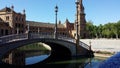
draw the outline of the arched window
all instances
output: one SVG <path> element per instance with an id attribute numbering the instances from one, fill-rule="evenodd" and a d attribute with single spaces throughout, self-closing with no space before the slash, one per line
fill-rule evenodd
<path id="1" fill-rule="evenodd" d="M 1 34 L 3 37 L 4 33 L 4 30 L 2 28 L 1 30 Z"/>
<path id="2" fill-rule="evenodd" d="M 8 21 L 9 20 L 9 16 L 6 16 L 6 20 Z"/>
<path id="3" fill-rule="evenodd" d="M 8 35 L 8 30 L 6 28 L 5 32 L 5 35 Z"/>

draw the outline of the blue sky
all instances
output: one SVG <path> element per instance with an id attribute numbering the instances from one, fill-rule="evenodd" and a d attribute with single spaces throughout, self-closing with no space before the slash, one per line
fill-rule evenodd
<path id="1" fill-rule="evenodd" d="M 42 22 L 47 22 L 54 23 L 55 21 L 55 10 L 54 12 L 55 8 L 56 4 L 57 4 L 59 8 L 58 11 L 58 20 L 61 20 L 62 23 L 64 23 L 67 17 L 67 20 L 68 18 L 70 22 L 74 22 L 75 18 L 75 14 L 76 10 L 75 0 L 33 0 L 35 1 L 31 0 L 0 0 L 0 6 L 1 4 L 0 9 L 1 9 L 7 6 L 7 7 L 11 7 L 9 6 L 14 5 L 14 10 L 17 12 L 22 12 L 23 9 L 27 10 L 26 11 L 26 19 L 28 20 Z M 92 21 L 94 25 L 104 24 L 110 22 L 116 22 L 120 20 L 120 10 L 119 3 L 120 5 L 120 0 L 83 0 L 83 4 L 85 8 L 86 18 L 85 16 L 87 22 L 88 21 Z"/>

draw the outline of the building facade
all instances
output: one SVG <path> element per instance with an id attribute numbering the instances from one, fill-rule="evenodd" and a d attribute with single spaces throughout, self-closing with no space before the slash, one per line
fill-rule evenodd
<path id="1" fill-rule="evenodd" d="M 11 34 L 11 28 L 8 23 L 4 22 L 5 21 L 0 20 L 0 36 L 7 35 Z"/>
<path id="2" fill-rule="evenodd" d="M 0 25 L 1 27 L 1 24 L 5 26 L 4 28 L 0 27 L 0 29 L 1 33 L 0 36 L 6 35 L 9 34 L 16 34 L 23 33 L 27 33 L 28 30 L 31 33 L 48 34 L 49 34 L 53 35 L 55 30 L 54 31 L 55 25 L 56 24 L 46 23 L 40 22 L 30 21 L 26 21 L 26 17 L 25 10 L 23 10 L 23 13 L 18 13 L 14 11 L 14 6 L 11 6 L 11 8 L 7 7 L 4 8 L 0 10 Z M 75 23 L 68 22 L 70 21 L 67 18 L 66 21 L 63 23 L 62 24 L 60 20 L 57 25 L 58 26 L 57 31 L 58 29 L 57 33 L 58 35 L 69 36 L 75 38 L 76 34 L 76 21 L 75 19 Z M 77 11 L 78 11 L 78 17 L 77 16 L 76 14 L 76 18 L 78 18 L 78 23 L 79 27 L 78 30 L 79 28 L 79 36 L 82 38 L 86 38 L 86 22 L 85 18 L 84 7 L 82 3 L 82 0 L 80 0 Z M 29 26 L 29 30 L 28 28 Z M 3 24 L 4 23 L 6 24 Z"/>
<path id="3" fill-rule="evenodd" d="M 39 22 L 31 21 L 27 21 L 25 22 L 29 25 L 29 29 L 30 33 L 38 33 L 44 35 L 54 35 L 55 28 L 55 24 L 47 23 Z M 59 23 L 57 25 L 57 31 L 58 29 L 57 34 L 59 36 L 65 36 L 72 37 L 72 34 L 71 33 L 74 28 L 74 24 L 71 24 L 68 20 L 67 18 L 64 24 L 61 24 L 60 20 Z M 28 26 L 27 25 L 27 27 L 28 27 Z"/>
<path id="4" fill-rule="evenodd" d="M 14 6 L 11 6 L 11 9 L 10 7 L 6 7 L 0 10 L 0 20 L 3 20 L 1 21 L 5 23 L 11 28 L 10 31 L 11 29 L 10 33 L 7 34 L 10 34 L 23 33 L 25 32 L 26 20 L 25 10 L 23 10 L 23 13 L 16 13 L 14 10 Z M 7 29 L 5 26 L 4 29 L 3 28 L 2 27 L 0 31 L 1 31 L 5 32 L 3 35 L 7 35 L 6 34 L 6 32 L 7 31 L 3 30 L 6 28 Z M 1 24 L 1 23 L 0 22 L 0 24 Z"/>

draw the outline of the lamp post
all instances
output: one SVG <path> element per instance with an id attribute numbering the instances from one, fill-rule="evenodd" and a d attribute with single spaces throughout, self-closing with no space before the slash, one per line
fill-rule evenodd
<path id="1" fill-rule="evenodd" d="M 54 38 L 57 39 L 57 18 L 58 6 L 56 4 L 55 9 L 55 29 L 54 34 Z"/>
<path id="2" fill-rule="evenodd" d="M 19 34 L 19 28 L 17 28 L 17 34 Z"/>
<path id="3" fill-rule="evenodd" d="M 29 34 L 29 24 L 27 24 L 27 29 Z"/>
<path id="4" fill-rule="evenodd" d="M 38 29 L 38 36 L 40 32 L 39 26 Z"/>
<path id="5" fill-rule="evenodd" d="M 76 16 L 77 14 L 76 21 L 76 56 L 77 54 L 77 46 L 79 46 L 79 39 L 78 28 L 79 24 L 78 26 L 78 10 L 79 0 L 75 0 L 76 8 L 77 13 Z"/>
<path id="6" fill-rule="evenodd" d="M 91 52 L 91 41 L 89 41 L 89 45 L 90 45 L 89 49 Z"/>
<path id="7" fill-rule="evenodd" d="M 30 39 L 30 27 L 28 23 L 27 25 L 28 35 L 28 39 Z"/>

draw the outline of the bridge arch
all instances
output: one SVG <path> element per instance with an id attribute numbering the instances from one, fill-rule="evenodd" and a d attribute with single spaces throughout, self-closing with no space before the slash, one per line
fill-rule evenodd
<path id="1" fill-rule="evenodd" d="M 52 59 L 52 61 L 56 60 L 67 59 L 65 58 L 69 59 L 72 57 L 70 56 L 75 56 L 76 51 L 75 53 L 76 49 L 75 51 L 75 44 L 71 42 L 58 39 L 43 38 L 37 38 L 35 39 L 29 39 L 17 41 L 4 44 L 4 46 L 2 46 L 4 50 L 3 50 L 1 55 L 3 55 L 1 56 L 0 58 L 3 59 L 1 57 L 4 57 L 2 56 L 4 55 L 11 50 L 15 49 L 19 47 L 24 46 L 28 44 L 30 44 L 40 42 L 47 44 L 51 47 L 51 55 L 45 60 L 47 61 L 51 61 Z"/>
<path id="2" fill-rule="evenodd" d="M 0 37 L 0 58 L 2 61 L 2 56 L 11 50 L 15 49 L 16 48 L 21 47 L 21 46 L 34 43 L 41 42 L 48 44 L 50 47 L 51 45 L 52 50 L 53 50 L 52 53 L 53 60 L 55 57 L 53 57 L 59 55 L 58 59 L 59 58 L 62 58 L 63 60 L 63 57 L 68 56 L 67 58 L 73 56 L 89 57 L 94 56 L 92 51 L 89 46 L 84 43 L 80 41 L 79 41 L 80 43 L 78 47 L 77 48 L 76 50 L 76 43 L 73 41 L 74 40 L 68 37 L 58 37 L 58 39 L 54 39 L 53 36 L 49 35 L 45 35 L 33 34 L 18 34 L 16 35 L 11 35 Z M 51 60 L 49 57 L 48 60 Z M 1 64 L 2 64 L 1 60 L 0 63 Z M 55 50 L 52 49 L 57 49 Z M 77 50 L 77 54 L 76 52 Z M 57 54 L 54 54 L 55 53 Z"/>

